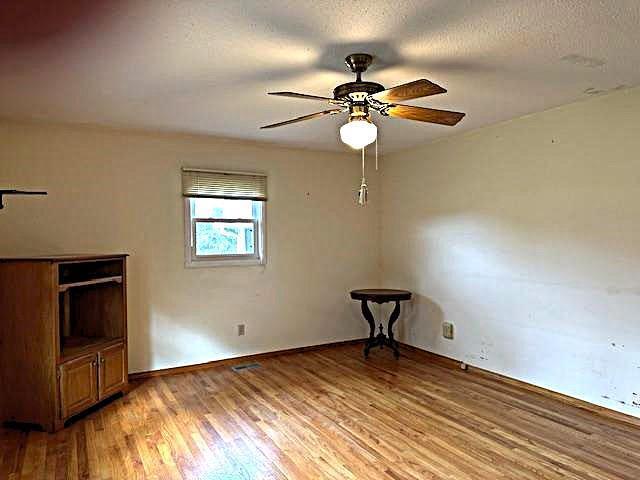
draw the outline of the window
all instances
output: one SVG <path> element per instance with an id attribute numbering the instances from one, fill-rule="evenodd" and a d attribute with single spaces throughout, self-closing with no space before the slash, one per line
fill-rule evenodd
<path id="1" fill-rule="evenodd" d="M 251 174 L 231 172 L 222 172 L 188 169 L 183 169 L 183 194 L 185 198 L 185 253 L 187 266 L 250 265 L 263 264 L 265 259 L 264 236 L 264 228 L 266 193 L 266 176 L 259 174 Z"/>

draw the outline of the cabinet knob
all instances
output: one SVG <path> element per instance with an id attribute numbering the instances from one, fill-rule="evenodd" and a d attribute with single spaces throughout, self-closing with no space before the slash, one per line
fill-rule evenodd
<path id="1" fill-rule="evenodd" d="M 105 358 L 101 358 L 100 361 L 101 363 L 105 363 Z"/>
<path id="2" fill-rule="evenodd" d="M 91 362 L 92 367 L 93 366 L 96 366 L 96 361 L 95 360 Z"/>

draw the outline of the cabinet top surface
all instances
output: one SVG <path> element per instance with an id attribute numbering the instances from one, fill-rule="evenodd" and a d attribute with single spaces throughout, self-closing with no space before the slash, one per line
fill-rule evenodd
<path id="1" fill-rule="evenodd" d="M 117 254 L 75 254 L 53 255 L 34 256 L 12 257 L 6 257 L 0 258 L 0 262 L 32 261 L 59 262 L 67 262 L 88 261 L 93 260 L 116 259 L 123 258 L 128 256 L 129 254 L 119 253 Z"/>

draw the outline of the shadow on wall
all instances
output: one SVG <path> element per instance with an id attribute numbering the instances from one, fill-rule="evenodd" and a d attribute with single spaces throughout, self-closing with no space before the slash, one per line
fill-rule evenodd
<path id="1" fill-rule="evenodd" d="M 128 322 L 129 370 L 134 371 L 146 370 L 144 367 L 153 350 L 152 338 L 149 334 L 151 326 L 151 279 L 150 262 L 145 255 L 139 255 L 130 250 L 127 262 Z"/>
<path id="2" fill-rule="evenodd" d="M 431 298 L 418 293 L 414 293 L 411 301 L 403 303 L 401 316 L 395 333 L 398 340 L 453 359 L 481 368 L 488 368 L 487 364 L 492 356 L 494 361 L 507 357 L 512 368 L 516 369 L 526 362 L 529 354 L 526 350 L 526 336 L 518 335 L 510 335 L 508 342 L 502 340 L 498 346 L 490 331 L 492 327 L 488 325 L 478 324 L 473 326 L 465 325 L 464 331 L 458 332 L 456 328 L 456 318 L 471 318 L 471 312 L 458 309 L 453 312 L 445 313 L 446 308 Z M 454 325 L 454 339 L 446 339 L 443 335 L 442 326 L 445 321 L 450 322 Z M 460 352 L 456 347 L 456 341 L 470 342 L 477 347 L 465 352 Z M 478 310 L 473 313 L 483 318 L 490 318 L 487 314 Z"/>
<path id="3" fill-rule="evenodd" d="M 415 343 L 417 331 L 428 332 L 427 336 L 423 337 L 430 346 L 436 341 L 444 319 L 444 312 L 438 303 L 428 297 L 414 292 L 411 301 L 401 303 L 401 315 L 397 325 L 396 338 L 402 342 Z M 388 316 L 392 309 L 390 306 L 384 314 Z"/>

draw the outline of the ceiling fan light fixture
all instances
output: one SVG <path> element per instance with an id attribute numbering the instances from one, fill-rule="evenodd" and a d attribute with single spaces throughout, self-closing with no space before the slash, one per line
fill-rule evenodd
<path id="1" fill-rule="evenodd" d="M 354 149 L 361 149 L 374 142 L 377 137 L 377 127 L 365 117 L 359 116 L 350 118 L 349 122 L 344 125 L 340 128 L 340 137 L 342 142 Z"/>

